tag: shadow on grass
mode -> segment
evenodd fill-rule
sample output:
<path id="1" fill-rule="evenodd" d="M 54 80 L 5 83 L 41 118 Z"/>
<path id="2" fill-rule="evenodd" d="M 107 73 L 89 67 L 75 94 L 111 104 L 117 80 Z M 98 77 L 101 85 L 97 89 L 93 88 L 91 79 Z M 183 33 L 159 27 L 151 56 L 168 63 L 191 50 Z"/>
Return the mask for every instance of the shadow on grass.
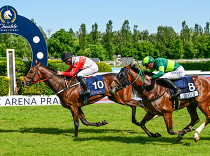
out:
<path id="1" fill-rule="evenodd" d="M 51 128 L 20 128 L 19 132 L 24 133 L 32 133 L 49 134 L 55 134 L 59 135 L 65 133 L 70 133 L 74 134 L 75 130 L 75 129 L 71 128 L 73 129 L 67 129 Z M 123 132 L 132 133 L 130 134 L 135 133 L 137 132 L 130 130 L 124 130 L 108 129 L 90 129 L 92 128 L 86 129 L 81 129 L 83 128 L 79 129 L 79 134 L 80 132 L 87 133 L 111 133 L 109 132 L 114 133 L 118 133 Z"/>
<path id="2" fill-rule="evenodd" d="M 82 142 L 86 141 L 95 140 L 107 142 L 113 142 L 130 143 L 149 144 L 159 144 L 162 142 L 169 144 L 176 144 L 176 137 L 172 138 L 171 138 L 169 134 L 169 137 L 166 137 L 152 138 L 145 136 L 147 135 L 141 136 L 129 136 L 131 137 L 125 136 L 102 136 L 100 135 L 99 137 L 95 136 L 93 137 L 89 137 L 89 136 L 85 138 L 80 137 L 72 139 L 77 142 Z M 72 136 L 73 138 L 75 130 L 73 128 L 69 129 L 49 128 L 21 128 L 18 130 L 6 130 L 0 129 L 0 133 L 3 132 L 12 132 L 29 133 L 48 134 L 59 135 L 63 135 Z M 79 133 L 95 133 L 95 134 L 99 133 L 99 134 L 111 133 L 119 135 L 119 133 L 129 133 L 131 134 L 138 133 L 138 132 L 130 130 L 126 130 L 106 129 L 81 129 L 83 128 L 79 129 Z M 183 137 L 183 140 L 186 140 L 185 139 L 194 141 L 193 137 Z M 201 135 L 201 140 L 210 140 L 210 137 L 202 137 Z M 181 144 L 187 146 L 191 144 L 189 143 L 180 142 Z"/>
<path id="3" fill-rule="evenodd" d="M 101 137 L 97 137 L 79 138 L 74 138 L 74 141 L 82 142 L 86 141 L 95 140 L 105 142 L 115 142 L 126 143 L 130 144 L 131 143 L 148 144 L 159 145 L 163 143 L 170 145 L 179 144 L 181 144 L 185 146 L 189 146 L 194 142 L 194 138 L 193 137 L 187 138 L 183 138 L 183 140 L 181 142 L 177 143 L 177 139 L 175 136 L 174 138 L 168 137 L 162 137 L 164 136 L 157 138 L 152 138 L 145 136 L 129 137 L 123 136 L 105 136 Z M 201 140 L 210 140 L 210 137 L 201 137 Z M 192 140 L 193 141 L 189 143 L 184 142 L 185 139 L 190 140 Z"/>
<path id="4" fill-rule="evenodd" d="M 19 132 L 19 130 L 10 130 L 0 129 L 0 133 L 9 132 Z"/>

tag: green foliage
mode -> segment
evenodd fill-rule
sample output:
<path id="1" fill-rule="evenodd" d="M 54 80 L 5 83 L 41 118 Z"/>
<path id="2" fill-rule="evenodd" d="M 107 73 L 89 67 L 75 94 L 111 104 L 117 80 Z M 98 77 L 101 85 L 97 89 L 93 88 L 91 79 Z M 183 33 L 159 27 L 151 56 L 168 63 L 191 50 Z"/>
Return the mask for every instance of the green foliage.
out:
<path id="1" fill-rule="evenodd" d="M 9 78 L 4 76 L 0 76 L 0 87 L 1 85 L 0 90 L 0 96 L 7 96 L 9 93 L 9 88 L 10 82 Z"/>
<path id="2" fill-rule="evenodd" d="M 23 61 L 19 59 L 16 60 L 15 58 L 15 65 L 16 77 L 22 76 L 26 75 L 29 70 L 31 66 L 31 61 Z M 0 70 L 1 68 L 0 72 L 0 76 L 6 76 L 7 74 L 7 61 L 5 60 L 0 60 Z"/>
<path id="3" fill-rule="evenodd" d="M 206 27 L 204 29 L 196 23 L 194 29 L 189 27 L 185 21 L 182 22 L 182 29 L 180 30 L 180 34 L 177 34 L 172 27 L 164 26 L 159 26 L 157 29 L 157 33 L 153 34 L 149 34 L 148 30 L 139 31 L 137 25 L 134 24 L 133 33 L 130 28 L 129 21 L 127 20 L 124 21 L 120 30 L 113 31 L 112 21 L 110 19 L 106 25 L 106 32 L 99 32 L 97 23 L 92 24 L 92 30 L 89 34 L 86 29 L 86 26 L 83 22 L 81 25 L 79 31 L 74 32 L 71 28 L 67 31 L 61 29 L 53 34 L 47 39 L 45 34 L 41 27 L 40 28 L 43 34 L 47 40 L 48 52 L 50 57 L 60 58 L 63 52 L 68 51 L 75 55 L 78 55 L 90 57 L 98 57 L 101 61 L 109 60 L 113 60 L 113 55 L 117 55 L 119 54 L 125 57 L 132 57 L 134 52 L 138 58 L 142 58 L 146 55 L 151 55 L 156 58 L 157 57 L 164 57 L 170 59 L 177 59 L 206 58 L 210 58 L 210 43 L 209 22 L 206 23 Z M 10 34 L 2 34 L 0 37 L 0 57 L 6 56 L 6 49 L 10 49 L 14 48 L 16 57 L 24 58 L 23 57 L 31 58 L 31 48 L 27 41 L 22 37 L 18 35 Z"/>
<path id="4" fill-rule="evenodd" d="M 5 60 L 1 61 L 3 60 L 0 60 L 0 76 L 6 76 L 7 74 L 7 61 Z"/>
<path id="5" fill-rule="evenodd" d="M 185 69 L 186 70 L 197 70 L 206 71 L 210 71 L 210 61 L 206 61 L 202 62 L 188 62 L 178 63 L 181 64 Z"/>
<path id="6" fill-rule="evenodd" d="M 75 54 L 75 51 L 77 47 L 78 39 L 72 36 L 74 35 L 70 32 L 65 31 L 64 29 L 60 29 L 60 30 L 53 34 L 50 39 L 47 40 L 47 43 L 49 56 L 52 56 L 56 58 L 60 58 L 63 53 L 67 51 L 73 54 Z"/>
<path id="7" fill-rule="evenodd" d="M 87 46 L 90 48 L 90 56 L 88 57 L 93 58 L 98 58 L 102 61 L 106 60 L 106 51 L 101 44 L 91 44 Z"/>
<path id="8" fill-rule="evenodd" d="M 100 63 L 97 63 L 99 69 L 98 72 L 112 72 L 112 70 L 110 66 L 103 62 L 98 62 Z"/>
<path id="9" fill-rule="evenodd" d="M 68 69 L 69 67 L 69 65 L 67 65 L 63 62 L 60 60 L 49 60 L 48 62 L 48 66 L 51 68 L 55 69 L 59 71 L 64 71 Z"/>
<path id="10" fill-rule="evenodd" d="M 18 81 L 18 86 L 19 90 L 18 91 L 18 95 L 52 95 L 53 93 L 53 92 L 44 82 L 40 82 L 32 85 L 26 88 L 21 85 L 21 83 L 24 79 L 24 77 L 20 77 Z"/>

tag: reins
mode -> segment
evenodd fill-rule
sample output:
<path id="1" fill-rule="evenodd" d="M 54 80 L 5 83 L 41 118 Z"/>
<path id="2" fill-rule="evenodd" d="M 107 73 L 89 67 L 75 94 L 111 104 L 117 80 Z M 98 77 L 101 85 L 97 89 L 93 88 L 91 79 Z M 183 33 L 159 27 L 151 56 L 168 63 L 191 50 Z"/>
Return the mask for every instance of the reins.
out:
<path id="1" fill-rule="evenodd" d="M 66 77 L 64 76 L 58 87 L 57 91 L 55 92 L 58 92 L 53 94 L 56 95 L 57 95 L 71 88 L 72 88 L 77 85 L 81 83 L 79 82 L 74 84 L 70 86 L 68 86 L 66 79 Z M 33 79 L 37 73 L 40 79 L 41 79 L 39 72 L 38 73 L 39 67 L 36 67 L 36 69 L 37 69 L 35 73 L 31 78 L 27 76 L 24 76 L 30 79 L 30 82 L 28 83 L 33 84 L 46 81 L 53 78 L 53 77 L 58 76 L 56 72 L 53 76 L 52 76 L 48 78 L 43 79 L 38 81 L 33 81 Z M 63 80 L 65 80 L 66 88 L 62 89 L 59 91 L 58 91 L 63 82 Z"/>
<path id="2" fill-rule="evenodd" d="M 141 74 L 142 79 L 141 88 L 144 89 L 143 94 L 145 93 L 145 89 L 143 85 L 144 79 L 143 80 L 144 74 L 144 72 L 143 74 L 141 69 L 140 69 L 138 74 L 134 81 L 125 87 L 127 87 L 132 86 L 137 80 Z M 165 90 L 161 95 L 149 100 L 146 100 L 144 99 L 145 102 L 151 102 L 157 100 L 165 94 L 166 90 L 165 88 Z M 121 89 L 122 87 L 123 89 L 122 84 L 120 84 L 116 79 L 114 80 L 118 85 L 118 87 L 119 85 Z M 130 68 L 129 71 L 130 73 Z M 120 82 L 122 83 L 121 80 Z"/>

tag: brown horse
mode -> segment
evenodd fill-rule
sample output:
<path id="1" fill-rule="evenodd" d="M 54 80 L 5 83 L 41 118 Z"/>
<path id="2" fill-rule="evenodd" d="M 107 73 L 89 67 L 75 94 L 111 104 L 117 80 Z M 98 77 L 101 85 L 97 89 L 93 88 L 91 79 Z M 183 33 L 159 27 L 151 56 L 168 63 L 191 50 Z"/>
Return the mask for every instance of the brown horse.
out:
<path id="1" fill-rule="evenodd" d="M 39 63 L 32 67 L 27 74 L 22 83 L 24 87 L 26 87 L 34 83 L 38 82 L 43 81 L 57 94 L 60 99 L 62 106 L 70 110 L 72 114 L 74 122 L 75 130 L 75 134 L 76 138 L 78 136 L 79 120 L 80 119 L 84 125 L 91 126 L 101 126 L 107 124 L 107 122 L 105 121 L 95 123 L 91 123 L 87 121 L 83 112 L 81 108 L 83 106 L 94 103 L 100 100 L 106 96 L 111 100 L 117 103 L 130 106 L 132 109 L 132 122 L 137 125 L 138 125 L 138 123 L 135 118 L 136 110 L 136 106 L 141 108 L 140 104 L 140 102 L 132 99 L 131 97 L 132 91 L 132 87 L 125 88 L 114 95 L 109 92 L 108 88 L 116 76 L 118 74 L 112 74 L 114 73 L 102 75 L 104 79 L 105 85 L 105 89 L 106 93 L 102 95 L 98 95 L 90 97 L 88 99 L 86 103 L 84 101 L 84 97 L 80 95 L 81 91 L 81 88 L 78 82 L 77 84 L 75 78 L 67 78 L 63 76 L 59 76 L 55 74 L 57 73 L 55 70 L 45 66 L 43 66 Z M 71 87 L 66 87 L 69 86 Z"/>
<path id="2" fill-rule="evenodd" d="M 138 93 L 141 96 L 143 104 L 148 111 L 139 125 L 146 132 L 149 137 L 157 137 L 162 136 L 158 133 L 152 134 L 145 126 L 145 123 L 152 119 L 156 115 L 160 115 L 164 118 L 168 133 L 173 135 L 174 134 L 178 134 L 177 141 L 181 141 L 183 135 L 195 129 L 192 127 L 199 122 L 199 118 L 196 110 L 198 106 L 198 108 L 206 115 L 206 120 L 201 126 L 197 128 L 194 135 L 195 141 L 199 141 L 199 134 L 204 127 L 210 122 L 210 112 L 209 108 L 210 104 L 210 94 L 209 90 L 210 86 L 210 80 L 202 76 L 192 76 L 193 79 L 198 90 L 199 96 L 197 97 L 185 100 L 180 100 L 180 105 L 179 109 L 186 107 L 191 117 L 191 121 L 189 125 L 188 125 L 181 131 L 173 131 L 172 118 L 172 114 L 174 110 L 173 107 L 173 99 L 171 99 L 171 95 L 169 89 L 164 86 L 157 81 L 159 80 L 146 81 L 144 78 L 145 73 L 134 66 L 129 65 L 122 68 L 118 74 L 116 79 L 114 80 L 109 88 L 110 92 L 115 93 L 121 88 L 125 88 L 127 86 L 132 86 Z"/>

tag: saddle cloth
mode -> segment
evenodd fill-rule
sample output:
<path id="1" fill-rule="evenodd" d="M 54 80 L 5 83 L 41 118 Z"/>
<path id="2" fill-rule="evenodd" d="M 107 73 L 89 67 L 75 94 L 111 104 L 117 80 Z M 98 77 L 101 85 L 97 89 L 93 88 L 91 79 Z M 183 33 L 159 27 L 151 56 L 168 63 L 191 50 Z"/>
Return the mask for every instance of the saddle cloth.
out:
<path id="1" fill-rule="evenodd" d="M 176 86 L 182 90 L 182 92 L 179 96 L 180 99 L 187 99 L 199 96 L 198 91 L 196 87 L 193 79 L 191 78 L 193 77 L 187 76 L 186 76 L 181 79 L 173 82 Z M 172 89 L 170 89 L 170 91 L 172 95 L 174 94 L 174 90 Z"/>
<path id="2" fill-rule="evenodd" d="M 90 90 L 90 96 L 99 95 L 105 94 L 105 85 L 104 80 L 102 75 L 96 75 L 98 76 L 89 77 L 91 78 L 86 78 L 86 80 L 88 84 L 88 86 Z M 80 83 L 81 88 L 82 90 L 82 86 Z"/>

